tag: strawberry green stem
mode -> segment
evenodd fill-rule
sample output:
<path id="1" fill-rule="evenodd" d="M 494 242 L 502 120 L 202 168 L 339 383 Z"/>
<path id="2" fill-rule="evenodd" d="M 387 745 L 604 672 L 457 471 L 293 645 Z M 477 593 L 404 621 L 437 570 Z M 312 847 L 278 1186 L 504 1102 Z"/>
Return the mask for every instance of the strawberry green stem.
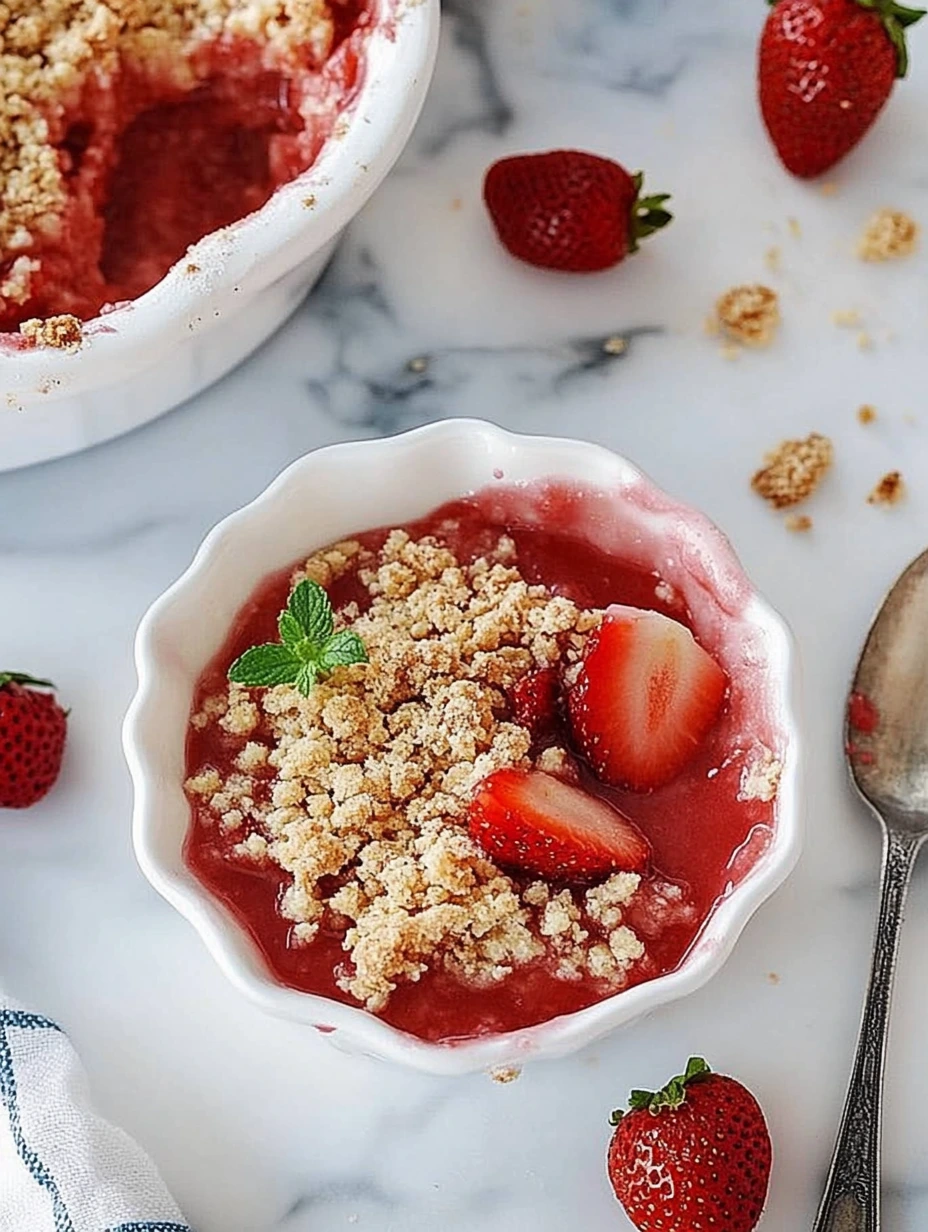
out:
<path id="1" fill-rule="evenodd" d="M 22 684 L 30 687 L 53 688 L 57 687 L 51 681 L 34 677 L 24 673 L 7 671 L 5 672 L 0 672 L 0 689 L 11 683 Z"/>
<path id="2" fill-rule="evenodd" d="M 672 1078 L 662 1090 L 655 1092 L 640 1090 L 632 1090 L 629 1100 L 629 1110 L 634 1111 L 648 1111 L 654 1116 L 666 1109 L 675 1110 L 685 1102 L 687 1087 L 712 1072 L 710 1068 L 703 1058 L 691 1057 L 688 1062 L 685 1072 Z M 610 1121 L 611 1125 L 618 1125 L 626 1114 L 623 1110 L 616 1110 L 611 1114 Z"/>
<path id="3" fill-rule="evenodd" d="M 638 194 L 632 209 L 630 240 L 630 252 L 636 252 L 639 246 L 639 241 L 664 227 L 672 220 L 673 216 L 665 207 L 665 203 L 670 199 L 670 194 L 661 194 L 642 196 L 644 177 L 643 172 L 637 172 L 633 178 Z"/>

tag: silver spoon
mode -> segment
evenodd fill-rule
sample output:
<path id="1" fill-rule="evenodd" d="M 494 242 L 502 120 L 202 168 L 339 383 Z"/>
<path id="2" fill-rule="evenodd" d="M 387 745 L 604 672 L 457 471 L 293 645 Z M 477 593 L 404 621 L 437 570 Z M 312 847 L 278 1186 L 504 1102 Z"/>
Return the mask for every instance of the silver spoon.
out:
<path id="1" fill-rule="evenodd" d="M 881 896 L 871 973 L 853 1072 L 835 1151 L 814 1232 L 880 1232 L 880 1150 L 882 1089 L 890 1000 L 905 901 L 917 854 L 928 833 L 928 555 L 926 551 L 908 567 L 891 589 L 870 630 L 857 667 L 846 719 L 846 749 L 853 782 L 880 822 L 884 833 Z"/>

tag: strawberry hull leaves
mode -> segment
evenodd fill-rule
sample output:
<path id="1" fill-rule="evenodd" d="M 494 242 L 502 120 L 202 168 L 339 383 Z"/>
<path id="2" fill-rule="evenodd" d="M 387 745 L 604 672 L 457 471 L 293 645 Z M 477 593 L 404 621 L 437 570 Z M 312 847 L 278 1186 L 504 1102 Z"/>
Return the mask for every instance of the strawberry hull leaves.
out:
<path id="1" fill-rule="evenodd" d="M 656 1115 L 663 1109 L 675 1109 L 681 1106 L 685 1100 L 687 1087 L 695 1080 L 711 1073 L 711 1069 L 703 1058 L 693 1057 L 689 1060 L 684 1074 L 675 1076 L 660 1091 L 632 1090 L 629 1099 L 629 1109 L 633 1111 L 646 1110 Z M 614 1126 L 619 1125 L 626 1114 L 624 1110 L 616 1110 L 611 1114 L 610 1123 Z"/>
<path id="2" fill-rule="evenodd" d="M 360 637 L 351 630 L 334 631 L 334 614 L 327 594 L 319 584 L 311 580 L 303 580 L 291 593 L 287 607 L 277 619 L 281 642 L 258 645 L 247 650 L 228 668 L 229 681 L 248 687 L 269 687 L 291 684 L 306 697 L 316 685 L 338 667 L 369 661 L 367 651 Z"/>

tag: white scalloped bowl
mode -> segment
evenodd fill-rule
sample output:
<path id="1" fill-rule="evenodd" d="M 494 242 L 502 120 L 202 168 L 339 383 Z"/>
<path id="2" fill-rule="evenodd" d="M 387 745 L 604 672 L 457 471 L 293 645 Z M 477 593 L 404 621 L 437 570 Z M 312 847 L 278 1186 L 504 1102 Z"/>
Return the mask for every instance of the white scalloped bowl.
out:
<path id="1" fill-rule="evenodd" d="M 363 81 L 356 98 L 343 114 L 344 128 L 328 140 L 313 166 L 279 188 L 263 207 L 234 224 L 204 236 L 149 292 L 86 324 L 82 349 L 72 354 L 49 348 L 22 350 L 0 346 L 0 472 L 75 452 L 134 429 L 191 397 L 221 377 L 265 340 L 296 308 L 321 275 L 344 228 L 361 209 L 400 156 L 424 103 L 437 51 L 440 0 L 379 0 L 379 17 L 366 42 Z"/>
<path id="2" fill-rule="evenodd" d="M 226 975 L 249 998 L 268 1012 L 319 1028 L 338 1046 L 440 1074 L 456 1074 L 564 1055 L 655 1008 L 698 989 L 722 966 L 748 919 L 788 875 L 799 855 L 801 837 L 798 801 L 799 748 L 795 714 L 797 679 L 791 637 L 783 622 L 750 586 L 726 538 L 702 515 L 668 498 L 627 461 L 601 447 L 577 441 L 516 435 L 479 421 L 452 419 L 393 438 L 327 446 L 296 461 L 254 502 L 223 520 L 208 536 L 187 571 L 149 610 L 138 631 L 135 651 L 140 686 L 125 721 L 124 744 L 135 787 L 134 844 L 141 867 L 156 889 L 191 922 Z M 776 737 L 783 766 L 771 839 L 742 878 L 716 906 L 679 968 L 584 1009 L 523 1030 L 448 1045 L 427 1043 L 398 1030 L 364 1010 L 277 984 L 247 933 L 186 867 L 183 850 L 191 813 L 184 793 L 186 732 L 195 682 L 219 648 L 236 613 L 262 577 L 349 533 L 418 518 L 447 501 L 499 482 L 501 475 L 511 486 L 553 477 L 580 485 L 590 493 L 590 540 L 661 569 L 693 607 L 712 594 L 714 617 L 759 680 L 756 701 Z"/>

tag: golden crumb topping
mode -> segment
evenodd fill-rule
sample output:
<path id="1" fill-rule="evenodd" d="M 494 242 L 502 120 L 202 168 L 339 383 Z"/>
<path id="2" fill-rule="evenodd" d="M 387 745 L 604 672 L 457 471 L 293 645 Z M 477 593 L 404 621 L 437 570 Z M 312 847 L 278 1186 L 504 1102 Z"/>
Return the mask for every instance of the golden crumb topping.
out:
<path id="1" fill-rule="evenodd" d="M 715 310 L 716 320 L 722 332 L 732 340 L 747 346 L 767 346 L 773 339 L 780 323 L 779 303 L 777 293 L 771 288 L 758 284 L 733 287 L 718 299 Z"/>
<path id="2" fill-rule="evenodd" d="M 868 503 L 875 505 L 894 505 L 901 501 L 905 494 L 905 486 L 903 478 L 899 471 L 890 471 L 882 477 L 867 498 Z"/>
<path id="3" fill-rule="evenodd" d="M 803 514 L 795 514 L 787 518 L 785 524 L 787 529 L 795 533 L 804 533 L 810 531 L 813 527 L 813 522 L 810 516 Z"/>
<path id="4" fill-rule="evenodd" d="M 31 319 L 22 323 L 19 328 L 20 333 L 33 347 L 48 347 L 74 352 L 80 348 L 83 336 L 83 327 L 79 319 L 69 314 L 65 314 L 44 319 Z"/>
<path id="5" fill-rule="evenodd" d="M 876 421 L 877 417 L 877 411 L 871 404 L 862 404 L 857 411 L 857 417 L 859 422 L 864 425 L 869 425 Z"/>
<path id="6" fill-rule="evenodd" d="M 333 26 L 326 0 L 0 0 L 0 254 L 9 255 L 29 249 L 35 234 L 54 239 L 56 224 L 67 194 L 65 171 L 56 145 L 64 139 L 55 106 L 74 102 L 92 66 L 103 77 L 117 70 L 121 60 L 150 69 L 186 90 L 196 83 L 188 57 L 200 41 L 226 34 L 260 38 L 281 55 L 297 47 L 306 48 L 321 62 L 331 45 Z"/>
<path id="7" fill-rule="evenodd" d="M 506 690 L 532 669 L 577 663 L 602 614 L 526 581 L 518 570 L 513 540 L 502 535 L 493 552 L 466 565 L 436 539 L 393 530 L 376 557 L 353 540 L 316 553 L 293 577 L 294 584 L 308 576 L 324 586 L 353 569 L 371 598 L 367 611 L 350 604 L 338 614 L 365 642 L 370 662 L 339 669 L 307 697 L 288 685 L 249 691 L 236 686 L 208 699 L 191 721 L 198 729 L 214 723 L 241 742 L 235 772 L 223 779 L 213 767 L 204 766 L 185 784 L 201 822 L 240 838 L 235 849 L 241 860 L 271 861 L 293 877 L 281 905 L 298 941 L 309 944 L 323 925 L 343 928 L 349 963 L 339 978 L 342 988 L 374 1011 L 382 1008 L 399 981 L 417 980 L 435 963 L 472 985 L 490 985 L 523 964 L 546 957 L 565 980 L 588 974 L 618 989 L 645 948 L 625 921 L 625 910 L 639 889 L 640 877 L 620 873 L 586 892 L 554 891 L 542 881 L 521 888 L 484 854 L 467 832 L 467 807 L 476 784 L 499 768 L 531 765 L 531 733 L 511 720 Z M 571 776 L 576 769 L 564 749 L 548 749 L 537 760 L 549 772 Z"/>
<path id="8" fill-rule="evenodd" d="M 751 485 L 754 491 L 777 508 L 785 508 L 798 504 L 812 494 L 832 465 L 833 447 L 830 438 L 813 432 L 805 439 L 783 441 L 777 449 L 766 456 L 764 466 L 752 478 Z"/>
<path id="9" fill-rule="evenodd" d="M 919 227 L 916 221 L 903 211 L 883 207 L 869 219 L 858 241 L 857 251 L 860 259 L 870 262 L 879 262 L 901 258 L 912 254 L 918 246 Z"/>

